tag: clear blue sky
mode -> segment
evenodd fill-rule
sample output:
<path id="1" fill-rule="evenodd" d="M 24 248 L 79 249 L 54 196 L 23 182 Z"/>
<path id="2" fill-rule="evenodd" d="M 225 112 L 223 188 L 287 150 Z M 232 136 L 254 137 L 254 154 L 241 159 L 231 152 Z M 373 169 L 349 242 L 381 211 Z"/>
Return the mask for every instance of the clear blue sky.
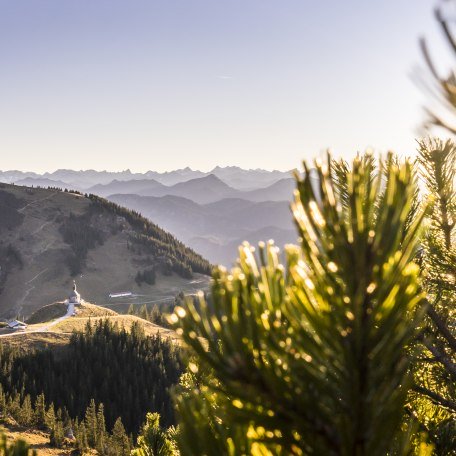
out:
<path id="1" fill-rule="evenodd" d="M 329 147 L 339 154 L 348 156 L 369 146 L 384 151 L 390 148 L 404 154 L 413 154 L 422 112 L 423 97 L 409 77 L 416 66 L 422 64 L 417 42 L 420 35 L 428 35 L 438 55 L 443 45 L 431 11 L 437 2 L 433 0 L 92 0 L 0 0 L 0 169 L 49 170 L 60 168 L 119 170 L 129 168 L 136 171 L 170 169 L 187 166 L 204 169 L 219 165 L 286 169 L 298 166 L 301 159 L 316 156 Z"/>

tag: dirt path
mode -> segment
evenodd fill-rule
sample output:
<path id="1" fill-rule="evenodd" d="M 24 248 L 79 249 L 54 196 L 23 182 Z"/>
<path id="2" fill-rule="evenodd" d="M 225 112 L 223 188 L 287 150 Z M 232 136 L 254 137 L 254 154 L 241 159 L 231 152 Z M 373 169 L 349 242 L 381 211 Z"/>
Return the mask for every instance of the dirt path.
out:
<path id="1" fill-rule="evenodd" d="M 19 209 L 18 210 L 19 213 L 21 213 L 28 207 L 38 202 L 41 202 L 51 198 L 57 193 L 55 192 L 54 192 L 44 198 L 34 200 L 29 203 L 23 207 Z"/>
<path id="2" fill-rule="evenodd" d="M 43 224 L 39 226 L 36 230 L 32 232 L 32 235 L 35 235 L 41 231 L 44 227 L 53 223 L 54 222 L 54 218 L 53 220 L 44 222 Z"/>
<path id="3" fill-rule="evenodd" d="M 27 328 L 22 331 L 18 331 L 6 334 L 0 334 L 0 338 L 5 337 L 9 337 L 21 335 L 26 334 L 46 332 L 49 332 L 49 329 L 63 321 L 73 315 L 75 308 L 73 303 L 69 303 L 67 309 L 67 313 L 63 316 L 52 321 L 42 326 L 35 328 L 31 329 Z"/>
<path id="4" fill-rule="evenodd" d="M 22 311 L 23 305 L 30 293 L 35 287 L 33 284 L 31 287 L 26 290 L 18 305 L 16 310 L 19 315 Z M 34 281 L 41 275 L 49 269 L 50 268 L 45 268 L 45 269 L 41 271 L 33 277 L 33 278 L 26 282 L 26 285 L 29 285 Z M 30 262 L 34 260 L 32 258 L 32 260 Z"/>
<path id="5" fill-rule="evenodd" d="M 74 303 L 69 303 L 67 309 L 67 313 L 63 316 L 39 328 L 36 332 L 47 332 L 52 327 L 72 316 L 75 311 L 75 307 Z"/>
<path id="6" fill-rule="evenodd" d="M 26 282 L 26 284 L 29 284 L 35 280 L 41 275 L 49 269 L 50 268 L 46 268 L 44 269 L 34 276 L 33 278 Z"/>

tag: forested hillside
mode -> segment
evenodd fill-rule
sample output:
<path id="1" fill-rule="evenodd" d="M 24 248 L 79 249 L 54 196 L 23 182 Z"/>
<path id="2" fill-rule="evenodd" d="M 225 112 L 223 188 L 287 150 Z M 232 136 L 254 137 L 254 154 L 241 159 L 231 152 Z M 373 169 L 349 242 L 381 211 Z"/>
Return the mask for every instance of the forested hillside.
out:
<path id="1" fill-rule="evenodd" d="M 43 305 L 64 299 L 71 288 L 72 277 L 77 277 L 80 291 L 84 299 L 99 304 L 109 304 L 109 293 L 124 291 L 142 295 L 144 300 L 171 299 L 182 290 L 193 292 L 207 284 L 211 266 L 203 257 L 180 242 L 176 238 L 136 212 L 128 210 L 94 195 L 85 195 L 75 192 L 51 188 L 47 189 L 20 187 L 0 183 L 0 317 L 28 316 Z M 134 280 L 145 275 L 150 278 L 145 281 Z"/>

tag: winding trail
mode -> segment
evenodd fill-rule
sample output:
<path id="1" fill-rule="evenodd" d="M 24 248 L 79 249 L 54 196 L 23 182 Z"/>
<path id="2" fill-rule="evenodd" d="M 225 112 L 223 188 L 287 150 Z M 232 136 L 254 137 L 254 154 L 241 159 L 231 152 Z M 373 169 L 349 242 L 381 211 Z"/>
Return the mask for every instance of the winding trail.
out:
<path id="1" fill-rule="evenodd" d="M 54 220 L 44 222 L 43 224 L 39 226 L 36 230 L 32 232 L 32 235 L 35 235 L 43 230 L 44 227 L 53 223 L 55 219 L 52 219 Z"/>
<path id="2" fill-rule="evenodd" d="M 42 270 L 31 279 L 26 282 L 26 284 L 29 284 L 35 280 L 41 275 L 49 269 L 50 268 L 46 268 Z"/>
<path id="3" fill-rule="evenodd" d="M 21 213 L 28 207 L 38 202 L 39 202 L 52 198 L 54 195 L 55 197 L 56 192 L 54 192 L 44 198 L 34 200 L 27 204 L 23 207 L 19 209 L 18 210 L 19 213 Z"/>

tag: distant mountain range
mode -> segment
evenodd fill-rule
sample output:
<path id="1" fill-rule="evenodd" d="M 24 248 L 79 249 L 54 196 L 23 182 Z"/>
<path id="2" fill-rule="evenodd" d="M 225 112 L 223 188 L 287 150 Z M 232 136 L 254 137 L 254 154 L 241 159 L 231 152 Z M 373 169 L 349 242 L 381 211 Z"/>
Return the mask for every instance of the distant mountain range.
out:
<path id="1" fill-rule="evenodd" d="M 142 196 L 153 196 L 158 197 L 167 195 L 184 197 L 200 204 L 204 204 L 218 201 L 222 199 L 231 198 L 238 198 L 250 201 L 277 201 L 290 200 L 294 187 L 294 179 L 290 178 L 284 178 L 266 187 L 253 190 L 239 190 L 230 186 L 213 174 L 183 182 L 170 186 L 166 186 L 154 180 L 124 181 L 114 181 L 108 184 L 101 184 L 87 189 L 87 192 L 93 193 L 105 197 L 115 194 L 134 194 Z"/>
<path id="2" fill-rule="evenodd" d="M 32 172 L 24 172 L 15 170 L 5 171 L 0 171 L 0 182 L 13 183 L 20 185 L 40 186 L 48 180 L 53 181 L 50 185 L 67 187 L 72 189 L 85 190 L 99 184 L 108 184 L 114 181 L 154 180 L 164 185 L 170 186 L 190 180 L 211 175 L 215 175 L 231 187 L 242 190 L 250 190 L 267 186 L 281 179 L 292 176 L 290 171 L 270 171 L 259 169 L 244 169 L 234 166 L 223 167 L 219 166 L 208 172 L 193 170 L 189 167 L 161 173 L 154 171 L 148 171 L 144 173 L 133 173 L 129 170 L 118 172 L 88 170 L 78 171 L 61 169 L 51 173 L 40 174 Z"/>

